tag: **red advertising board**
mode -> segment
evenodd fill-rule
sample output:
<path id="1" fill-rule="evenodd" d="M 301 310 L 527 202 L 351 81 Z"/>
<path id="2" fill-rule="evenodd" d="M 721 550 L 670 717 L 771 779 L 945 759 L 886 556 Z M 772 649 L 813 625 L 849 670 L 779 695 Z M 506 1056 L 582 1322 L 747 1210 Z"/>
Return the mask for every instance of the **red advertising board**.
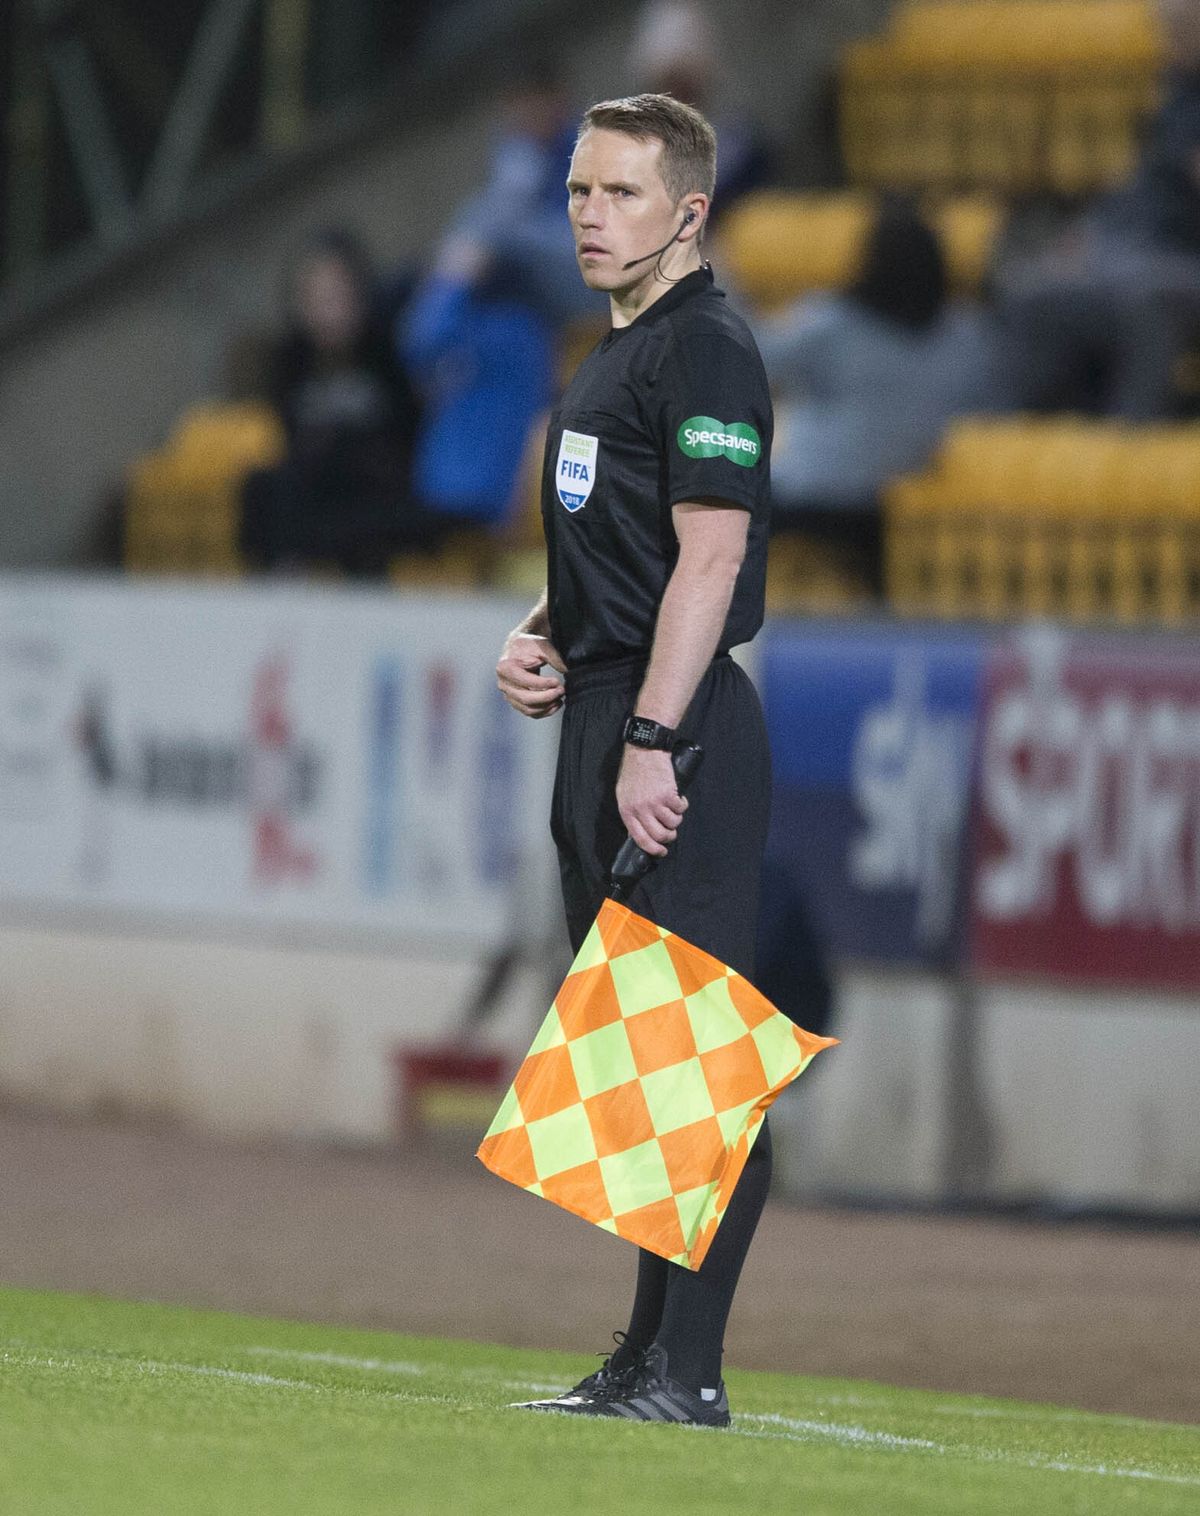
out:
<path id="1" fill-rule="evenodd" d="M 970 950 L 972 968 L 983 975 L 1047 975 L 1061 980 L 1200 989 L 1200 641 L 1134 637 L 1085 638 L 1037 627 L 996 646 L 985 686 L 972 831 Z"/>

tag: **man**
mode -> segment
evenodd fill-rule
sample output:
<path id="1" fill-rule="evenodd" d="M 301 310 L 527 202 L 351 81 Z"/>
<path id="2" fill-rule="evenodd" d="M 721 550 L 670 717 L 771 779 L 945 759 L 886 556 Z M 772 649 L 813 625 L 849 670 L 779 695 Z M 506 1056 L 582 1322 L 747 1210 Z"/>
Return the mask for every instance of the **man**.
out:
<path id="1" fill-rule="evenodd" d="M 627 831 L 658 862 L 631 898 L 631 906 L 750 977 L 770 788 L 769 754 L 758 697 L 728 650 L 752 637 L 762 623 L 768 525 L 771 409 L 764 371 L 749 330 L 728 308 L 699 252 L 715 174 L 715 135 L 699 112 L 662 94 L 593 105 L 583 120 L 568 179 L 569 215 L 583 281 L 609 294 L 612 329 L 584 361 L 549 421 L 542 504 L 549 567 L 547 592 L 505 643 L 498 665 L 499 687 L 516 711 L 536 719 L 564 711 L 552 816 L 572 947 L 578 949 L 607 891 L 609 870 Z M 643 1250 L 629 1327 L 603 1368 L 569 1393 L 537 1409 L 726 1426 L 730 1412 L 720 1377 L 723 1330 L 743 1261 L 763 1205 L 770 1176 L 770 1144 L 765 1122 L 703 1268 L 693 1273 Z M 706 756 L 687 799 L 677 793 L 669 749 L 677 734 L 702 744 Z"/>
<path id="2" fill-rule="evenodd" d="M 1003 272 L 998 283 L 999 306 L 1010 339 L 1014 408 L 1090 411 L 1140 423 L 1171 419 L 1193 402 L 1185 373 L 1200 344 L 1200 7 L 1192 0 L 1159 0 L 1169 55 L 1160 108 L 1146 123 L 1138 165 L 1129 181 L 1105 197 L 1045 250 Z"/>

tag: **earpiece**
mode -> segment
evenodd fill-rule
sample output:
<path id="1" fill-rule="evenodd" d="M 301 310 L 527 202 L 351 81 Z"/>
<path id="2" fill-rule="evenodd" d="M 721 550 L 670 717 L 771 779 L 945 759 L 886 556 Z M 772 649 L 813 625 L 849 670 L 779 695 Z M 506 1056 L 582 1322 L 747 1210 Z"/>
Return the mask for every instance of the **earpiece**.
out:
<path id="1" fill-rule="evenodd" d="M 696 211 L 690 210 L 685 214 L 684 221 L 684 225 L 690 224 L 696 220 Z"/>

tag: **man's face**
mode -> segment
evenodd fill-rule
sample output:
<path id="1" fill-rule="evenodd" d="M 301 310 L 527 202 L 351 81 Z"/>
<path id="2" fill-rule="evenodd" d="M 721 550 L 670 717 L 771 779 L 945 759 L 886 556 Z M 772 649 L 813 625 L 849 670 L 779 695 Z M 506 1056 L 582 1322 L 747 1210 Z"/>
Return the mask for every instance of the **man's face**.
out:
<path id="1" fill-rule="evenodd" d="M 592 289 L 610 292 L 628 288 L 647 276 L 655 266 L 651 258 L 626 271 L 624 264 L 661 247 L 679 227 L 681 214 L 671 200 L 658 170 L 663 145 L 657 140 L 640 140 L 619 132 L 595 129 L 585 132 L 576 146 L 568 179 L 569 217 L 575 241 L 577 260 L 585 283 Z"/>

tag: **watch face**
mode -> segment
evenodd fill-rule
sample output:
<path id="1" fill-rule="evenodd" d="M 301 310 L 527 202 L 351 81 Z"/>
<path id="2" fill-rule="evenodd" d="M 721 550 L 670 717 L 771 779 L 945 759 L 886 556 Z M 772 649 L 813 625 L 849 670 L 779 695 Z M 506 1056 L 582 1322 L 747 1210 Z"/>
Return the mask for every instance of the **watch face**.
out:
<path id="1" fill-rule="evenodd" d="M 624 740 L 628 743 L 648 748 L 669 748 L 674 737 L 672 730 L 648 718 L 632 715 L 627 721 L 624 733 Z"/>

